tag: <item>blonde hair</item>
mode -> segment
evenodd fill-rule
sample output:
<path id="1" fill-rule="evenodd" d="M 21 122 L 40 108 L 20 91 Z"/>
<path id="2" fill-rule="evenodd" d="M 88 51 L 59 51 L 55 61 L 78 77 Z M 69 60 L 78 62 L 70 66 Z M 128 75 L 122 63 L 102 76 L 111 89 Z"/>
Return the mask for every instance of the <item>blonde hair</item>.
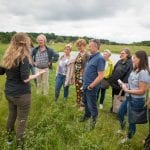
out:
<path id="1" fill-rule="evenodd" d="M 87 43 L 85 39 L 78 39 L 76 42 L 76 46 L 82 46 L 80 45 L 86 46 Z"/>
<path id="2" fill-rule="evenodd" d="M 16 33 L 12 38 L 9 46 L 4 55 L 2 62 L 2 66 L 6 68 L 6 69 L 10 69 L 10 68 L 18 66 L 21 61 L 23 63 L 24 58 L 28 57 L 30 64 L 31 62 L 31 54 L 29 50 L 29 45 L 30 43 L 28 35 L 25 33 Z"/>
<path id="3" fill-rule="evenodd" d="M 106 52 L 110 55 L 108 56 L 111 56 L 111 51 L 109 49 L 105 49 L 104 52 Z"/>
<path id="4" fill-rule="evenodd" d="M 47 39 L 45 35 L 43 34 L 39 34 L 41 35 L 38 35 L 36 40 L 38 43 L 39 38 L 45 39 L 44 40 L 45 44 L 47 41 Z"/>
<path id="5" fill-rule="evenodd" d="M 70 50 L 71 52 L 72 48 L 72 44 L 66 44 L 65 47 L 66 49 L 68 47 Z"/>

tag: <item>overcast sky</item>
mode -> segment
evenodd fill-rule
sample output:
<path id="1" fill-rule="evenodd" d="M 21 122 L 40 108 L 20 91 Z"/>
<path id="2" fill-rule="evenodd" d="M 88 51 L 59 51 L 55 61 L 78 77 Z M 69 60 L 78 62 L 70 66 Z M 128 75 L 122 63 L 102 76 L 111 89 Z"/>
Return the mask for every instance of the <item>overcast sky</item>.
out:
<path id="1" fill-rule="evenodd" d="M 136 41 L 150 40 L 150 0 L 0 0 L 0 31 L 14 31 L 21 32 L 19 31 L 28 32 L 52 32 L 59 35 L 70 35 L 87 36 L 96 38 L 107 39 L 118 42 L 124 42 L 128 43 Z"/>

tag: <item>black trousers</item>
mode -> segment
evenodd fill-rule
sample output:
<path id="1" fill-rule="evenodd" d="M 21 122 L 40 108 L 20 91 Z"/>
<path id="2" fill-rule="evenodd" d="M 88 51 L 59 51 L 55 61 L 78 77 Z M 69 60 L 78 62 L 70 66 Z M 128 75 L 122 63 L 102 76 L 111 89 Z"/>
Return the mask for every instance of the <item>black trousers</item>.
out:
<path id="1" fill-rule="evenodd" d="M 106 89 L 104 89 L 100 88 L 98 92 L 98 100 L 99 98 L 99 94 L 100 96 L 100 104 L 103 104 L 105 99 Z"/>
<path id="2" fill-rule="evenodd" d="M 7 101 L 8 99 L 9 113 L 7 123 L 7 132 L 9 132 L 9 133 L 14 131 L 14 128 L 16 120 L 17 120 L 16 135 L 16 139 L 19 141 L 23 139 L 23 135 L 25 130 L 25 127 L 28 115 L 30 109 L 31 101 L 31 94 L 25 94 L 23 95 L 14 97 L 10 96 L 7 96 L 6 94 Z"/>

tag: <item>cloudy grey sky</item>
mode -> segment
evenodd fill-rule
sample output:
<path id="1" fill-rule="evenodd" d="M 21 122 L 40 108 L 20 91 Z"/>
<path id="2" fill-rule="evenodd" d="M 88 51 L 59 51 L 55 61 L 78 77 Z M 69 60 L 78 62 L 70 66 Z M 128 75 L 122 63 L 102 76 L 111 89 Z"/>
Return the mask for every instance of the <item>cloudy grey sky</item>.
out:
<path id="1" fill-rule="evenodd" d="M 128 43 L 136 41 L 150 40 L 150 0 L 77 0 L 23 0 L 0 0 L 0 31 L 12 31 L 35 32 L 52 32 L 59 35 L 69 35 L 88 36 L 97 38 L 108 39 L 112 41 L 120 42 L 124 42 Z"/>

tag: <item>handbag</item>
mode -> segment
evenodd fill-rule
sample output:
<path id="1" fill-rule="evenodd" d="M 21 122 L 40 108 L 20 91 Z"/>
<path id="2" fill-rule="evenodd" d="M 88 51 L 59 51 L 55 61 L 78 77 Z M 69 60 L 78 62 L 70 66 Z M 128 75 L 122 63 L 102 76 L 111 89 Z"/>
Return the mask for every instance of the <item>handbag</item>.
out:
<path id="1" fill-rule="evenodd" d="M 113 100 L 113 110 L 112 108 L 113 113 L 118 113 L 120 107 L 124 99 L 124 96 L 121 96 L 123 91 L 122 89 L 119 93 L 119 95 L 114 95 Z"/>
<path id="2" fill-rule="evenodd" d="M 101 82 L 100 83 L 100 88 L 104 89 L 108 89 L 110 84 L 109 85 L 108 79 L 103 78 Z"/>
<path id="3" fill-rule="evenodd" d="M 148 122 L 147 117 L 147 107 L 140 108 L 136 108 L 136 109 L 131 107 L 130 110 L 129 114 L 130 112 L 129 123 L 136 124 L 144 124 Z"/>
<path id="4" fill-rule="evenodd" d="M 143 106 L 143 108 L 135 108 L 130 105 L 129 106 L 129 115 L 128 120 L 129 118 L 129 123 L 136 124 L 144 124 L 148 122 L 147 115 L 147 106 Z M 133 96 L 129 95 L 131 99 L 133 98 L 131 97 Z"/>
<path id="5" fill-rule="evenodd" d="M 150 108 L 148 111 L 148 119 L 149 131 L 148 135 L 145 140 L 144 146 L 144 150 L 150 150 Z"/>

